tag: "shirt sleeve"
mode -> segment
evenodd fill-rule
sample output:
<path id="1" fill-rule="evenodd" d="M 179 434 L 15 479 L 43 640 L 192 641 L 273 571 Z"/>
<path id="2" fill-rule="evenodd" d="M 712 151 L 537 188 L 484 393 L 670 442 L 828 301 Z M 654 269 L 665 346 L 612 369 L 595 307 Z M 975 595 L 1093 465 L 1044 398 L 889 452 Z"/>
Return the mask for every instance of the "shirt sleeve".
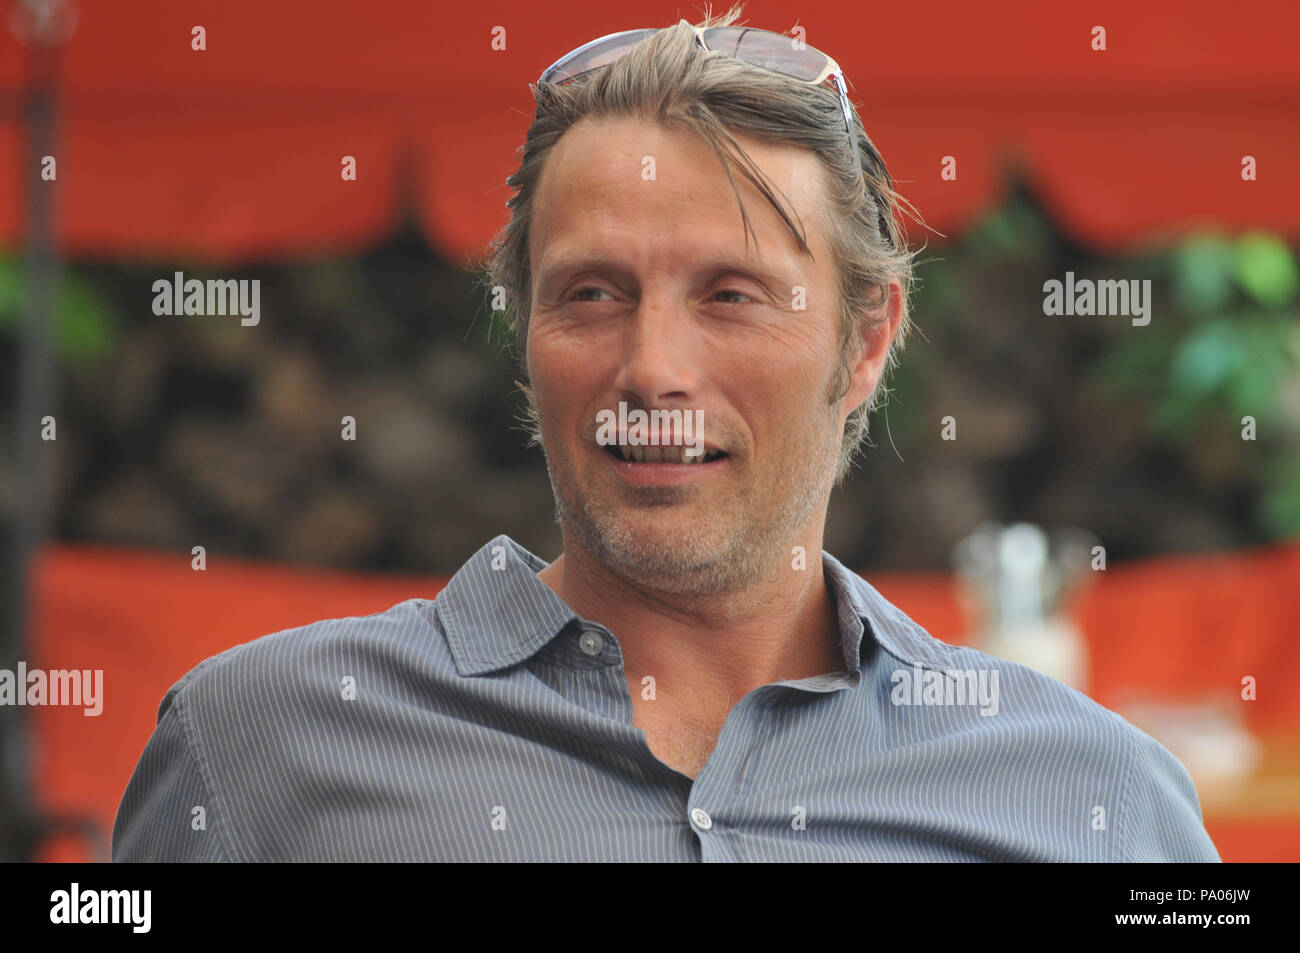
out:
<path id="1" fill-rule="evenodd" d="M 205 779 L 203 763 L 191 742 L 191 726 L 186 713 L 182 682 L 169 691 L 160 705 L 157 726 L 145 748 L 124 793 L 113 828 L 112 855 L 113 862 L 214 862 L 231 860 L 221 844 L 216 824 L 219 813 L 215 795 Z"/>
<path id="2" fill-rule="evenodd" d="M 1221 862 L 1220 857 L 1203 824 L 1199 802 L 1192 780 L 1185 767 L 1165 748 L 1149 735 L 1134 727 L 1130 757 L 1125 816 L 1120 820 L 1123 827 L 1123 847 L 1120 860 L 1127 862 Z"/>

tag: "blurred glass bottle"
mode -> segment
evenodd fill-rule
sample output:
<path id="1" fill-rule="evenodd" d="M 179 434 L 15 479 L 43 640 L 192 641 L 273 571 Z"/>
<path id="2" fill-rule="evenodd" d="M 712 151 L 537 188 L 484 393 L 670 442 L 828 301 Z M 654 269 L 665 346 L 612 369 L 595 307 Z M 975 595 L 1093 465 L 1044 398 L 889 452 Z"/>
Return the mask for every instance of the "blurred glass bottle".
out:
<path id="1" fill-rule="evenodd" d="M 1042 527 L 1027 523 L 1006 524 L 985 523 L 954 547 L 953 556 L 969 618 L 975 619 L 973 646 L 991 655 L 1022 664 L 1058 680 L 1081 692 L 1086 690 L 1088 671 L 1087 645 L 1079 626 L 1066 614 L 1065 603 L 1088 573 L 1096 537 L 1082 530 L 1061 530 L 1050 536 Z"/>

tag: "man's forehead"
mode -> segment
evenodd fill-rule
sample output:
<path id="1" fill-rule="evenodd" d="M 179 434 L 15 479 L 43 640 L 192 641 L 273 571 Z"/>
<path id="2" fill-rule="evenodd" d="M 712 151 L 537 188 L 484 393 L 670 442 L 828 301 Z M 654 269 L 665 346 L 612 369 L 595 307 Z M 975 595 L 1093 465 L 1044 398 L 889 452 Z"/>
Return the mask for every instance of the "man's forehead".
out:
<path id="1" fill-rule="evenodd" d="M 759 249 L 746 233 L 736 195 L 716 153 L 696 133 L 635 119 L 580 121 L 557 143 L 546 162 L 535 199 L 530 245 L 535 267 L 551 257 L 551 244 L 561 243 L 565 257 L 598 241 L 601 234 L 613 235 L 647 221 L 670 227 L 674 241 L 713 248 L 729 257 L 785 265 L 806 259 L 786 224 L 758 189 L 733 163 L 731 175 L 743 198 L 750 223 L 762 238 Z M 809 150 L 735 136 L 761 170 L 788 212 L 802 226 L 810 245 L 816 244 L 825 184 L 818 160 Z"/>

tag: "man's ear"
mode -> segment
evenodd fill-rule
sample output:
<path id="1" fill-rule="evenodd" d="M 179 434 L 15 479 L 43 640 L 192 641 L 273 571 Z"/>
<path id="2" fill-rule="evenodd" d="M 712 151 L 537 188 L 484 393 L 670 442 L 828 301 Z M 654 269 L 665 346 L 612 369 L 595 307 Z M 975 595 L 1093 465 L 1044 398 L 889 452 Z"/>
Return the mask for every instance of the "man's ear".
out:
<path id="1" fill-rule="evenodd" d="M 859 351 L 858 358 L 851 371 L 850 386 L 845 396 L 842 408 L 845 418 L 870 398 L 879 382 L 890 347 L 898 331 L 903 311 L 903 300 L 901 282 L 897 279 L 892 279 L 887 288 L 888 297 L 883 307 L 878 310 L 873 323 L 860 329 L 857 344 Z"/>

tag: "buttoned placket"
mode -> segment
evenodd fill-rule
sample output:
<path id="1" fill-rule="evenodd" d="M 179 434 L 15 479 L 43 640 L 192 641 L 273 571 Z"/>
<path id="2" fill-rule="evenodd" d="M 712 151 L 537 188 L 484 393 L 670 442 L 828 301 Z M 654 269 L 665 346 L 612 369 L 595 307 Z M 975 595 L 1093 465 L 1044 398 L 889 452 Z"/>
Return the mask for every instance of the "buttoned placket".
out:
<path id="1" fill-rule="evenodd" d="M 717 814 L 747 795 L 749 780 L 760 761 L 766 720 L 762 712 L 786 689 L 807 690 L 824 693 L 852 687 L 852 678 L 841 673 L 761 686 L 748 693 L 729 712 L 719 733 L 714 751 L 691 784 L 685 807 L 687 821 L 695 837 L 701 862 L 721 862 L 753 860 L 741 851 L 735 838 L 726 836 L 726 828 L 717 821 Z M 614 690 L 631 728 L 633 703 L 617 640 L 611 633 L 596 624 L 583 622 L 576 638 L 577 647 L 586 656 L 594 659 L 605 656 L 609 665 L 603 669 L 617 685 Z M 645 742 L 643 733 L 638 732 L 644 756 L 664 770 L 671 770 L 656 757 Z M 743 746 L 744 750 L 722 761 L 720 753 Z M 744 742 L 737 742 L 737 734 L 748 736 Z"/>

